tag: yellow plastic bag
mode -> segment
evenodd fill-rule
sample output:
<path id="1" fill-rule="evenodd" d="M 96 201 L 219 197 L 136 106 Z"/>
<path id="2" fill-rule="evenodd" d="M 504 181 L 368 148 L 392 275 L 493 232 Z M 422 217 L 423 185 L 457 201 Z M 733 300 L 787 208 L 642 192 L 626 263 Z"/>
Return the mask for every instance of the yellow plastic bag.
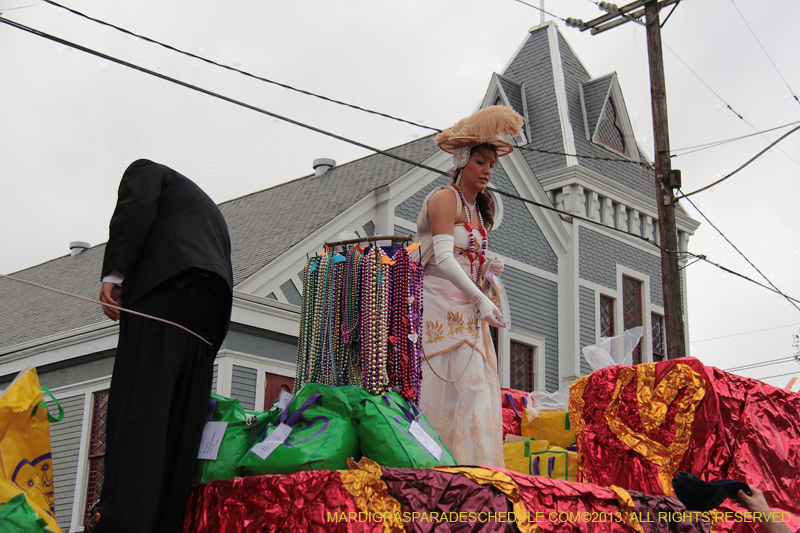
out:
<path id="1" fill-rule="evenodd" d="M 35 367 L 20 372 L 0 398 L 0 475 L 0 501 L 5 502 L 20 493 L 25 493 L 28 502 L 38 515 L 46 520 L 49 528 L 57 532 L 61 531 L 55 521 L 54 491 L 50 434 L 50 421 L 63 420 L 63 411 L 56 400 L 61 418 L 53 418 L 47 411 Z"/>
<path id="2" fill-rule="evenodd" d="M 521 425 L 521 430 L 522 436 L 532 438 L 538 440 L 544 440 L 555 445 L 565 448 L 575 444 L 575 433 L 571 428 L 569 416 L 567 411 L 541 411 L 532 413 L 530 409 L 524 409 Z"/>
<path id="3" fill-rule="evenodd" d="M 504 443 L 504 457 L 506 468 L 528 475 L 539 475 L 553 479 L 572 481 L 577 481 L 577 453 L 557 446 L 550 446 L 547 441 L 527 438 L 522 441 L 508 441 Z"/>

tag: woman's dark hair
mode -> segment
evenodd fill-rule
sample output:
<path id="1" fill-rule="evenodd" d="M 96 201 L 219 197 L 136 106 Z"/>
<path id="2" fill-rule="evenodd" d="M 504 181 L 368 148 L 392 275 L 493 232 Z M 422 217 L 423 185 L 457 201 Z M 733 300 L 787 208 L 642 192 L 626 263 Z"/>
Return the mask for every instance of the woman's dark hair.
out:
<path id="1" fill-rule="evenodd" d="M 482 216 L 484 224 L 487 230 L 491 229 L 493 225 L 494 215 L 494 203 L 490 194 L 481 193 L 477 195 L 476 200 Z M 496 155 L 496 147 L 489 144 L 482 144 L 471 147 L 470 151 L 470 158 L 477 149 L 481 149 L 483 148 L 491 150 Z M 452 183 L 456 183 L 462 169 L 457 169 L 452 172 Z"/>

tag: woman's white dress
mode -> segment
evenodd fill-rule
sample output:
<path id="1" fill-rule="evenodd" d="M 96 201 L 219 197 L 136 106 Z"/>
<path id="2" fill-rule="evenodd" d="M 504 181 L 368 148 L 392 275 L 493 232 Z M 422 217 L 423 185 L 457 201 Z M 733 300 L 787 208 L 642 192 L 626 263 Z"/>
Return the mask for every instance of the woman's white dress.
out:
<path id="1" fill-rule="evenodd" d="M 421 257 L 425 270 L 423 289 L 423 353 L 421 394 L 420 407 L 436 428 L 445 444 L 455 457 L 459 464 L 503 467 L 502 420 L 500 385 L 497 370 L 497 359 L 487 324 L 481 320 L 471 299 L 452 284 L 435 265 L 427 208 L 429 198 L 441 188 L 431 192 L 424 201 L 417 223 Z M 454 258 L 470 277 L 470 266 L 466 256 L 458 251 L 469 249 L 469 235 L 462 223 L 454 227 L 455 247 Z M 482 238 L 477 227 L 472 230 L 479 250 Z M 476 260 L 474 268 L 479 268 Z"/>

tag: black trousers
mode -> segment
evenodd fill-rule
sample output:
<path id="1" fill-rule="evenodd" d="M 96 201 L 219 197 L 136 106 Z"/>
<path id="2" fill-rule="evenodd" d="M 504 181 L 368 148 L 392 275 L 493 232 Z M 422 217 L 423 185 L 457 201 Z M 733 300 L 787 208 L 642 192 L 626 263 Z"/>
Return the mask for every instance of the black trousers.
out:
<path id="1" fill-rule="evenodd" d="M 181 324 L 212 342 L 212 346 L 176 327 L 127 313 L 122 313 L 119 339 L 108 404 L 104 483 L 98 508 L 100 518 L 95 533 L 124 533 L 175 532 L 179 530 L 194 473 L 201 436 L 208 413 L 214 359 L 227 330 L 231 309 L 231 293 L 225 282 L 215 276 L 208 277 L 196 271 L 187 271 L 164 283 L 137 301 L 131 309 Z"/>

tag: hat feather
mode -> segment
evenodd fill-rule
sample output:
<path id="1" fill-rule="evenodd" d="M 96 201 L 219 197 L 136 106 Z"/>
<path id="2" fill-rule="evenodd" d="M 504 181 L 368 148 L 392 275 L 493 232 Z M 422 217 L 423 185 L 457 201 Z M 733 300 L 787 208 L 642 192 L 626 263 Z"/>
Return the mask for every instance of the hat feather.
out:
<path id="1" fill-rule="evenodd" d="M 510 107 L 497 105 L 478 110 L 468 117 L 461 119 L 454 125 L 436 136 L 435 141 L 441 148 L 442 143 L 447 143 L 449 149 L 455 144 L 495 144 L 499 135 L 512 137 L 518 135 L 525 120 Z M 458 143 L 458 139 L 463 139 L 463 143 Z"/>

